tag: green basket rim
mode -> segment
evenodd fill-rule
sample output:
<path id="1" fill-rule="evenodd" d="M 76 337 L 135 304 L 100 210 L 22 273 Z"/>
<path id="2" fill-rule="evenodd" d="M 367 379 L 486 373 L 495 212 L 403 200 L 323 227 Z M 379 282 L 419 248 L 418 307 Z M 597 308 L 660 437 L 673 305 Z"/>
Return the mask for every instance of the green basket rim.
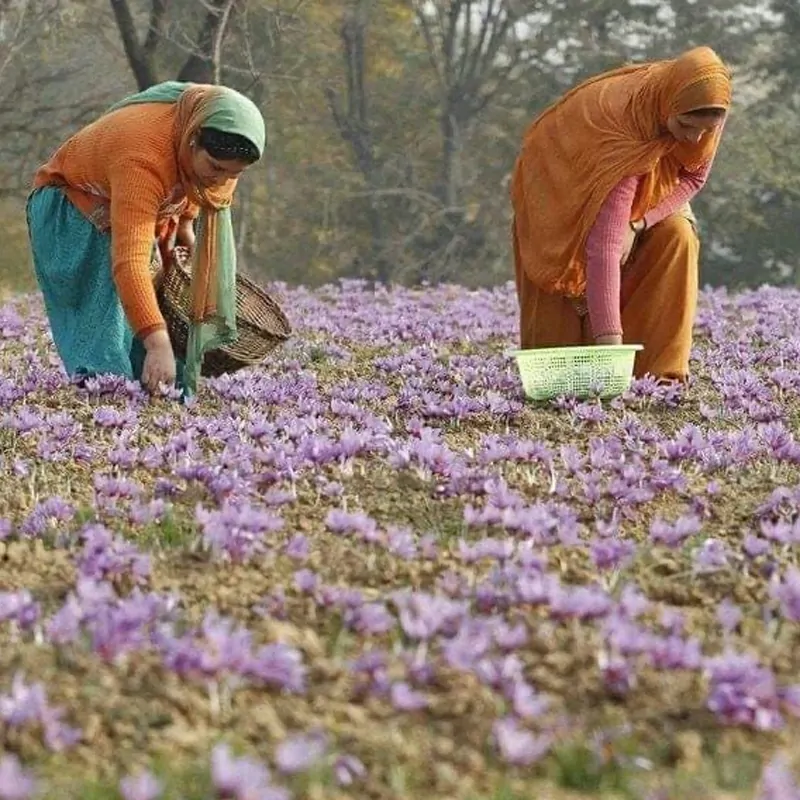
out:
<path id="1" fill-rule="evenodd" d="M 620 345 L 594 345 L 520 349 L 512 349 L 506 351 L 506 355 L 513 356 L 525 355 L 534 353 L 539 354 L 547 354 L 571 352 L 572 353 L 584 351 L 589 352 L 623 352 L 640 351 L 644 349 L 643 344 L 622 344 Z"/>

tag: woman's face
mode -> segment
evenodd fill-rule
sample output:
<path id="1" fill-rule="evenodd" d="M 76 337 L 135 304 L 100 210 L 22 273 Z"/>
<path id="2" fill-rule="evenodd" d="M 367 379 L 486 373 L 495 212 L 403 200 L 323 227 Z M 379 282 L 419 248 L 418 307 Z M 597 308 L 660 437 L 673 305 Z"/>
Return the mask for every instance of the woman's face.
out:
<path id="1" fill-rule="evenodd" d="M 236 160 L 222 160 L 213 158 L 203 147 L 196 147 L 193 151 L 193 172 L 203 188 L 213 188 L 222 186 L 231 180 L 238 179 L 244 171 L 250 164 L 244 161 Z"/>
<path id="2" fill-rule="evenodd" d="M 673 114 L 667 119 L 667 127 L 672 136 L 679 142 L 697 143 L 723 123 L 724 117 L 708 115 Z"/>

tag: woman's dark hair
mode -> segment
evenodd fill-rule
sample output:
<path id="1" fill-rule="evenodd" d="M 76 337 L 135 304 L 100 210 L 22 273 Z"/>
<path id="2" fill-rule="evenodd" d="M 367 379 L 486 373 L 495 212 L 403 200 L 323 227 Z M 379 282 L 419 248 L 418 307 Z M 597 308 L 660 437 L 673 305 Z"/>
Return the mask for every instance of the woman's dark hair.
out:
<path id="1" fill-rule="evenodd" d="M 693 111 L 686 112 L 685 116 L 696 117 L 705 117 L 722 118 L 727 114 L 726 109 L 714 106 L 704 107 L 691 110 Z"/>
<path id="2" fill-rule="evenodd" d="M 198 140 L 198 145 L 209 153 L 211 157 L 221 161 L 232 160 L 244 161 L 251 164 L 259 160 L 259 153 L 257 147 L 247 138 L 238 134 L 224 132 L 210 127 L 204 127 L 199 131 Z"/>

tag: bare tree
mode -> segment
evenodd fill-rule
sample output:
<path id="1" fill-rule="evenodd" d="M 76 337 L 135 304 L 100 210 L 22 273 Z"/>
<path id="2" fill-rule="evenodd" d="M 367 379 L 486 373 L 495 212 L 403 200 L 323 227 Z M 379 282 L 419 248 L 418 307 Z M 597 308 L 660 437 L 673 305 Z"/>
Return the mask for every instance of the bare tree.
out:
<path id="1" fill-rule="evenodd" d="M 161 80 L 156 67 L 156 55 L 161 43 L 167 41 L 177 44 L 177 39 L 170 31 L 168 14 L 176 5 L 170 0 L 151 0 L 148 25 L 143 41 L 140 36 L 129 0 L 109 0 L 116 22 L 127 58 L 140 90 L 145 89 Z M 221 51 L 223 41 L 237 7 L 244 4 L 247 0 L 194 0 L 198 10 L 204 11 L 203 20 L 195 37 L 190 37 L 183 33 L 179 45 L 188 54 L 177 75 L 177 80 L 201 83 L 211 83 L 219 80 Z"/>
<path id="2" fill-rule="evenodd" d="M 54 131 L 71 130 L 92 115 L 95 104 L 103 104 L 102 91 L 72 90 L 71 80 L 79 75 L 84 65 L 77 63 L 68 66 L 42 58 L 42 52 L 51 46 L 64 28 L 73 6 L 70 0 L 0 0 L 0 130 L 0 197 L 22 197 L 30 190 L 30 178 L 51 142 Z"/>
<path id="3" fill-rule="evenodd" d="M 45 0 L 35 3 L 30 0 L 0 0 L 0 78 L 4 75 L 9 67 L 37 37 L 43 27 L 57 18 L 61 10 L 60 0 Z"/>
<path id="4" fill-rule="evenodd" d="M 459 168 L 464 135 L 468 127 L 485 108 L 509 79 L 520 62 L 522 48 L 517 45 L 515 24 L 532 10 L 518 0 L 411 0 L 439 86 L 440 94 L 440 126 L 442 138 L 442 156 L 439 195 L 446 208 L 457 208 L 462 181 Z"/>
<path id="5" fill-rule="evenodd" d="M 347 88 L 345 102 L 340 102 L 333 88 L 327 87 L 326 94 L 333 118 L 342 137 L 350 146 L 368 192 L 368 214 L 372 246 L 372 258 L 379 282 L 387 283 L 389 279 L 389 267 L 385 257 L 384 228 L 378 194 L 380 187 L 380 169 L 376 159 L 371 125 L 369 118 L 365 77 L 366 67 L 365 44 L 368 21 L 369 0 L 355 0 L 345 12 L 340 31 Z"/>

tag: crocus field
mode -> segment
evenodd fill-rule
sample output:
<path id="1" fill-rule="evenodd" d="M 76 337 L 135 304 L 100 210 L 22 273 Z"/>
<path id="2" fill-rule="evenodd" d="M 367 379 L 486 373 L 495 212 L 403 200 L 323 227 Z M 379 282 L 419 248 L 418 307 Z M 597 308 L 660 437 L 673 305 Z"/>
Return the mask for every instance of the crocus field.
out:
<path id="1" fill-rule="evenodd" d="M 151 399 L 136 385 L 104 376 L 73 387 L 61 371 L 37 296 L 13 296 L 0 309 L 0 800 L 51 798 L 147 800 L 385 798 L 500 800 L 579 797 L 796 799 L 800 710 L 800 439 L 800 292 L 765 288 L 743 294 L 705 291 L 697 320 L 692 382 L 682 389 L 641 380 L 614 402 L 525 403 L 514 363 L 505 354 L 516 339 L 516 302 L 512 286 L 473 292 L 458 287 L 383 291 L 347 282 L 314 291 L 275 285 L 296 334 L 264 367 L 208 381 L 186 406 L 168 396 Z"/>

